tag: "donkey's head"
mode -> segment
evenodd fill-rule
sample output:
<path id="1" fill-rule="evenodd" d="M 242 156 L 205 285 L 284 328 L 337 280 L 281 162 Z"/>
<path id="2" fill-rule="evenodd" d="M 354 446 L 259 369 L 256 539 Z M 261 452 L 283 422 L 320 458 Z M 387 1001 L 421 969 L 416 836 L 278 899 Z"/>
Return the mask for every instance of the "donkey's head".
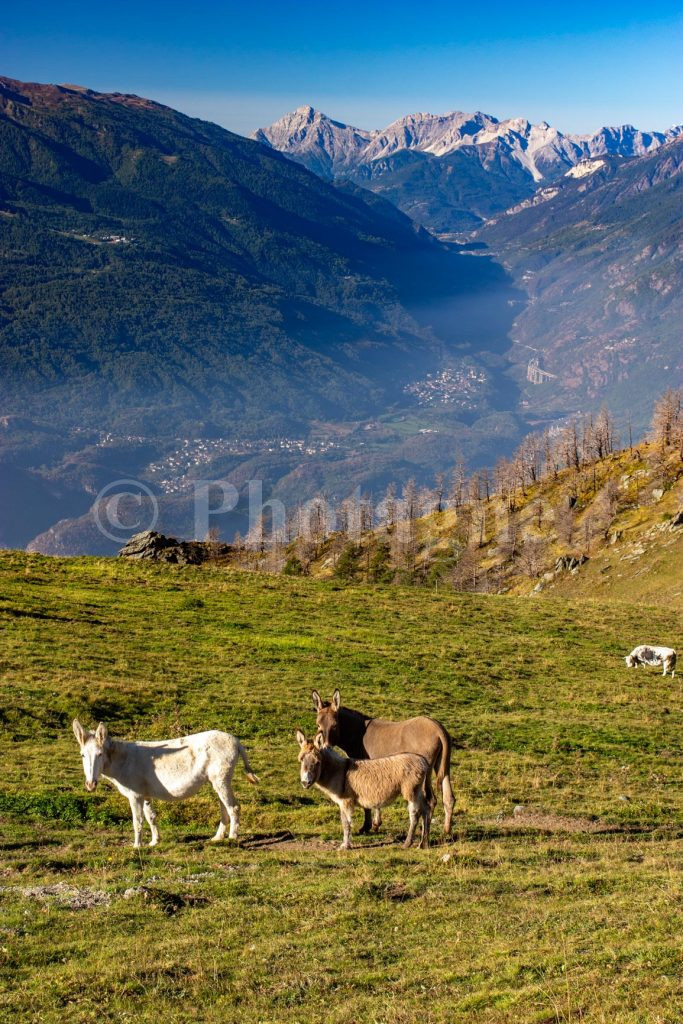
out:
<path id="1" fill-rule="evenodd" d="M 316 725 L 319 732 L 323 736 L 325 744 L 333 746 L 338 745 L 339 738 L 338 729 L 339 710 L 341 705 L 341 695 L 339 689 L 335 689 L 331 701 L 323 702 L 317 690 L 312 691 L 313 706 L 317 714 Z"/>
<path id="2" fill-rule="evenodd" d="M 317 782 L 320 776 L 322 761 L 321 751 L 327 745 L 322 735 L 319 731 L 313 740 L 308 740 L 302 730 L 298 729 L 295 734 L 300 749 L 298 758 L 300 765 L 300 780 L 303 787 L 308 788 Z"/>
<path id="3" fill-rule="evenodd" d="M 94 732 L 86 730 L 76 718 L 73 722 L 73 730 L 80 749 L 85 777 L 85 788 L 90 792 L 94 791 L 96 787 L 103 769 L 103 764 L 109 740 L 107 729 L 103 723 L 99 723 Z"/>

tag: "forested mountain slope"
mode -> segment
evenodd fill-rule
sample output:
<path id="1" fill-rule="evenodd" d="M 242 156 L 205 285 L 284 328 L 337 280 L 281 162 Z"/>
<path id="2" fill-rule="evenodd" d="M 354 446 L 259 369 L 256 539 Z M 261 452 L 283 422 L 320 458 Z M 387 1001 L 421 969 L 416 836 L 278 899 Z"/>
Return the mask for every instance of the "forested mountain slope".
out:
<path id="1" fill-rule="evenodd" d="M 683 142 L 680 138 L 649 155 L 626 161 L 605 157 L 583 164 L 580 177 L 569 177 L 538 193 L 534 200 L 499 216 L 484 226 L 478 235 L 511 271 L 530 299 L 519 311 L 512 332 L 523 401 L 531 416 L 558 415 L 606 401 L 625 429 L 629 417 L 636 435 L 643 431 L 656 392 L 683 383 Z M 540 378 L 524 380 L 532 359 L 538 359 Z"/>
<path id="2" fill-rule="evenodd" d="M 393 395 L 404 374 L 436 364 L 445 338 L 439 339 L 414 317 L 409 308 L 491 284 L 491 269 L 441 249 L 392 207 L 336 190 L 277 154 L 233 134 L 139 98 L 2 80 L 0 95 L 0 240 L 4 263 L 2 305 L 3 401 L 38 395 L 49 386 L 54 418 L 77 416 L 88 424 L 125 417 L 127 428 L 135 429 L 130 413 L 145 424 L 162 406 L 167 427 L 229 415 L 239 417 L 245 431 L 312 416 L 369 413 L 376 407 L 376 388 Z"/>

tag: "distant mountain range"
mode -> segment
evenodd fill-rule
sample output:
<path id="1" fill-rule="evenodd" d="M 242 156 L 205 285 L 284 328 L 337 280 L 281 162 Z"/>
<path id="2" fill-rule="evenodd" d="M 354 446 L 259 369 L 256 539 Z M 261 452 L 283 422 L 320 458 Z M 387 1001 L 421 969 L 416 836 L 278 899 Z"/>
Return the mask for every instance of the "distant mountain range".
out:
<path id="1" fill-rule="evenodd" d="M 683 198 L 681 166 L 683 127 L 675 127 L 666 132 L 644 132 L 629 126 L 605 128 L 591 135 L 566 135 L 544 122 L 536 126 L 523 118 L 503 121 L 482 113 L 412 114 L 379 131 L 361 131 L 332 120 L 310 107 L 302 107 L 254 135 L 329 180 L 361 182 L 443 237 L 463 236 L 502 263 L 528 298 L 516 308 L 509 354 L 520 391 L 518 411 L 533 420 L 543 420 L 608 401 L 623 423 L 630 418 L 636 433 L 643 430 L 653 398 L 665 382 L 683 385 Z"/>
<path id="2" fill-rule="evenodd" d="M 666 132 L 645 132 L 628 125 L 614 128 L 606 127 L 591 135 L 566 135 L 544 122 L 535 125 L 522 117 L 500 121 L 485 113 L 409 114 L 381 130 L 366 131 L 338 122 L 309 106 L 304 106 L 253 134 L 252 138 L 283 153 L 328 180 L 352 180 L 389 199 L 418 222 L 438 233 L 469 231 L 495 213 L 533 195 L 539 184 L 553 181 L 587 159 L 606 156 L 629 157 L 647 155 L 683 133 L 683 126 L 675 127 Z"/>

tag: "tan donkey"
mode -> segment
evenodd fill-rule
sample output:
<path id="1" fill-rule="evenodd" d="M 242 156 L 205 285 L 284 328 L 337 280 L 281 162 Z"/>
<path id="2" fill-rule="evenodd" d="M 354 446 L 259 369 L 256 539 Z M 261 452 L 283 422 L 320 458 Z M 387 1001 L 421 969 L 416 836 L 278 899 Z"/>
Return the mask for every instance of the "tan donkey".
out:
<path id="1" fill-rule="evenodd" d="M 297 730 L 295 735 L 299 746 L 300 780 L 305 789 L 314 785 L 339 806 L 343 833 L 342 849 L 350 849 L 353 812 L 356 806 L 364 808 L 382 808 L 401 796 L 408 804 L 409 828 L 404 845 L 406 849 L 412 845 L 418 818 L 422 821 L 420 848 L 428 848 L 432 809 L 432 795 L 429 777 L 431 770 L 428 760 L 418 754 L 402 753 L 376 759 L 356 760 L 342 756 L 325 743 L 324 737 L 319 732 L 313 740 L 308 740 L 302 730 Z"/>
<path id="2" fill-rule="evenodd" d="M 429 779 L 433 770 L 436 776 L 436 786 L 433 792 L 430 787 L 429 797 L 434 812 L 437 794 L 441 791 L 444 807 L 444 835 L 451 832 L 454 798 L 450 778 L 451 738 L 444 726 L 437 720 L 424 715 L 401 721 L 393 721 L 370 716 L 341 705 L 341 693 L 337 688 L 330 701 L 323 701 L 316 689 L 312 693 L 313 704 L 317 715 L 316 726 L 328 745 L 340 747 L 349 757 L 359 760 L 369 758 L 375 759 L 404 752 L 414 753 L 425 757 L 430 766 Z M 368 832 L 371 825 L 376 831 L 381 825 L 381 811 L 376 807 L 365 811 L 365 820 L 361 832 Z"/>

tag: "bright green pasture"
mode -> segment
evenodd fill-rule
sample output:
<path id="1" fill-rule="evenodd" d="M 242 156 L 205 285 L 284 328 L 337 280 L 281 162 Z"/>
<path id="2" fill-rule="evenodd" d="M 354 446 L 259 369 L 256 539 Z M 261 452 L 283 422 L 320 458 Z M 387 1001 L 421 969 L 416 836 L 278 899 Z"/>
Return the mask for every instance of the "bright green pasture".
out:
<path id="1" fill-rule="evenodd" d="M 620 604 L 463 595 L 377 587 L 348 588 L 296 579 L 88 559 L 57 560 L 3 552 L 0 568 L 0 1019 L 31 1022 L 94 1021 L 378 1024 L 585 1021 L 678 1024 L 683 1018 L 681 983 L 682 741 L 681 682 L 648 670 L 626 671 L 622 657 L 637 641 L 656 640 L 683 647 L 680 619 L 671 611 Z M 328 695 L 337 685 L 348 705 L 393 718 L 428 712 L 446 723 L 454 739 L 453 781 L 458 811 L 452 843 L 441 840 L 439 807 L 432 850 L 404 852 L 398 844 L 407 821 L 403 805 L 388 808 L 380 837 L 359 838 L 356 851 L 340 853 L 338 811 L 319 794 L 299 787 L 293 729 L 313 730 L 311 688 Z M 261 786 L 251 787 L 238 766 L 234 781 L 242 806 L 242 844 L 206 844 L 219 819 L 212 791 L 181 805 L 159 808 L 162 842 L 156 850 L 133 851 L 128 806 L 109 786 L 86 795 L 71 720 L 76 714 L 86 723 L 105 720 L 115 735 L 153 739 L 216 727 L 235 732 L 247 747 Z M 73 910 L 72 899 L 97 905 Z"/>

